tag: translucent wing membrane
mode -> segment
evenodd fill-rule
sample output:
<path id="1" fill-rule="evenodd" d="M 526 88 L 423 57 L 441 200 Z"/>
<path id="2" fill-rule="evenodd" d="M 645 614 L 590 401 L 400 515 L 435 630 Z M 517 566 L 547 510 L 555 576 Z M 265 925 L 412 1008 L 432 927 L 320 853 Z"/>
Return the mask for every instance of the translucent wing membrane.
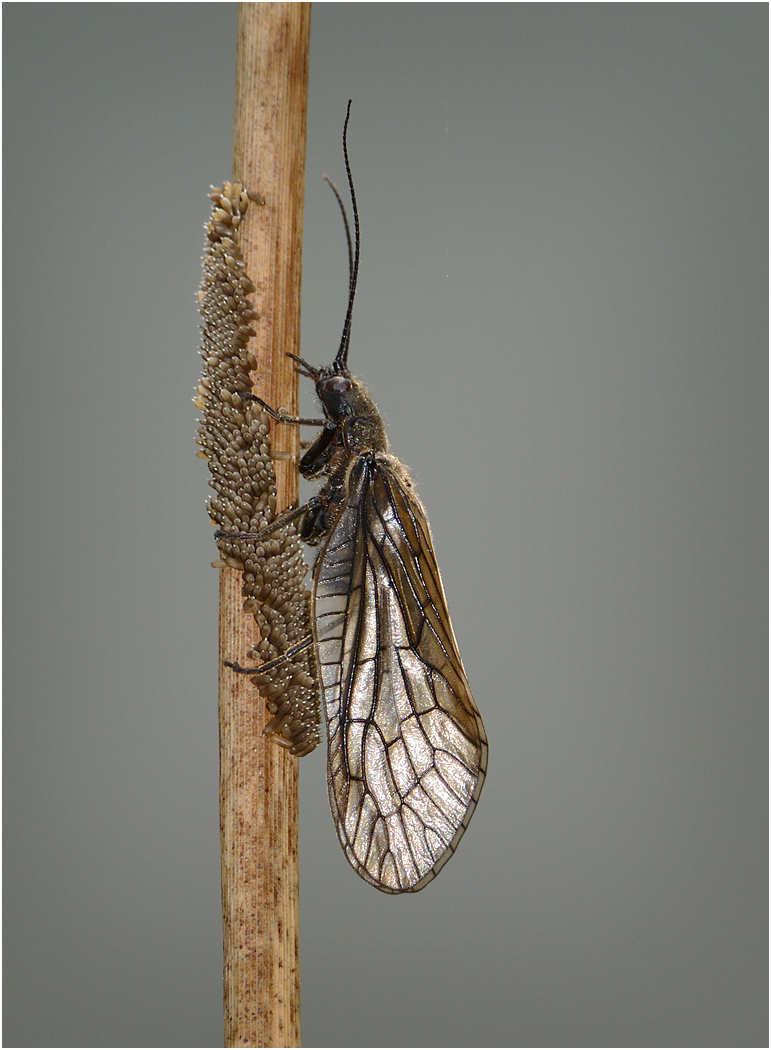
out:
<path id="1" fill-rule="evenodd" d="M 315 629 L 322 689 L 328 729 L 328 765 L 330 800 L 340 841 L 352 866 L 362 877 L 386 893 L 421 890 L 451 856 L 478 802 L 488 761 L 485 730 L 469 688 L 451 626 L 426 516 L 403 467 L 389 455 L 368 452 L 357 458 L 350 471 L 346 504 L 317 560 L 314 572 Z"/>

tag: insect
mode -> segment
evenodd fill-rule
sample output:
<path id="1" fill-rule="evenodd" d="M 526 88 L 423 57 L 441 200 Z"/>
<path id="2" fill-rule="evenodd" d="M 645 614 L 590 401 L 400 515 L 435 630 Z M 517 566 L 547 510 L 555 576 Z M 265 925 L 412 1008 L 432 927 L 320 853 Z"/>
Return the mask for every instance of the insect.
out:
<path id="1" fill-rule="evenodd" d="M 479 800 L 487 766 L 488 746 L 483 724 L 471 693 L 452 628 L 426 515 L 406 468 L 390 454 L 384 422 L 363 383 L 348 370 L 348 354 L 360 252 L 359 218 L 347 147 L 350 101 L 343 130 L 343 149 L 355 230 L 355 248 L 342 198 L 330 182 L 343 214 L 349 253 L 349 300 L 339 349 L 331 366 L 317 367 L 292 354 L 300 374 L 312 380 L 324 413 L 321 419 L 292 418 L 251 395 L 280 424 L 322 426 L 299 462 L 302 476 L 322 481 L 319 493 L 303 505 L 283 513 L 258 539 L 295 520 L 302 540 L 319 549 L 312 572 L 312 634 L 291 649 L 293 655 L 306 646 L 314 645 L 328 739 L 328 789 L 335 826 L 347 859 L 361 877 L 384 892 L 420 891 L 452 856 Z M 234 670 L 250 674 L 255 670 L 230 664 Z"/>

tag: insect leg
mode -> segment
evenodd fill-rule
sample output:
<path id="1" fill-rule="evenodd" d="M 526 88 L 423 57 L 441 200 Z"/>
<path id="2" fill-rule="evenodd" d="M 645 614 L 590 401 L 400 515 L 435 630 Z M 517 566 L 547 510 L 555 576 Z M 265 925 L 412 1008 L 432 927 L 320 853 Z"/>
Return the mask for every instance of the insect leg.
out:
<path id="1" fill-rule="evenodd" d="M 302 457 L 300 463 L 300 472 L 305 477 L 312 477 L 321 471 L 331 457 L 333 451 L 330 447 L 338 429 L 337 425 L 329 421 L 324 421 L 322 430 L 317 436 Z"/>
<path id="2" fill-rule="evenodd" d="M 310 646 L 313 642 L 313 635 L 308 635 L 293 645 L 279 656 L 270 661 L 256 667 L 244 667 L 234 662 L 226 660 L 222 662 L 237 673 L 242 674 L 258 674 L 273 669 Z"/>
<path id="3" fill-rule="evenodd" d="M 261 542 L 268 538 L 281 528 L 310 511 L 317 511 L 322 505 L 321 497 L 315 496 L 297 508 L 288 510 L 281 514 L 268 526 L 256 534 L 248 533 L 232 533 L 221 530 L 215 530 L 215 539 L 226 539 L 247 540 Z"/>
<path id="4" fill-rule="evenodd" d="M 278 422 L 293 425 L 324 426 L 327 421 L 323 419 L 296 417 L 292 417 L 285 413 L 275 410 L 266 404 L 264 400 L 257 396 L 248 392 L 242 392 L 240 395 L 242 400 L 254 402 L 258 404 L 272 418 Z"/>

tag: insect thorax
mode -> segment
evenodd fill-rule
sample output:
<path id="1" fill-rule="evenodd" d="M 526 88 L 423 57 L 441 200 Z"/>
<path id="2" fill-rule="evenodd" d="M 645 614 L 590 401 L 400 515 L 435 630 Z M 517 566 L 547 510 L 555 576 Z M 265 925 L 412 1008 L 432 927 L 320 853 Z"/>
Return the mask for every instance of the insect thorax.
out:
<path id="1" fill-rule="evenodd" d="M 357 377 L 351 376 L 352 387 L 350 401 L 352 413 L 344 422 L 345 443 L 347 450 L 353 457 L 367 451 L 382 452 L 387 453 L 389 447 L 385 424 L 374 401 L 368 391 Z"/>

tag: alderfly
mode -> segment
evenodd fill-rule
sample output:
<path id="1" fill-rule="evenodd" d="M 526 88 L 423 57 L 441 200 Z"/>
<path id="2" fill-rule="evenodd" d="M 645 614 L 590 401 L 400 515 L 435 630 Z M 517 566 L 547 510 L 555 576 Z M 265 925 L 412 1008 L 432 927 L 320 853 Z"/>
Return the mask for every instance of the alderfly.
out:
<path id="1" fill-rule="evenodd" d="M 292 354 L 299 373 L 313 381 L 323 410 L 323 419 L 292 418 L 250 395 L 278 423 L 323 427 L 302 457 L 298 468 L 303 477 L 321 480 L 321 489 L 308 502 L 281 515 L 260 535 L 243 538 L 263 539 L 295 520 L 301 539 L 319 549 L 312 572 L 312 634 L 287 651 L 287 657 L 313 645 L 328 735 L 328 789 L 336 830 L 348 861 L 361 877 L 384 892 L 418 891 L 431 881 L 454 852 L 478 802 L 487 767 L 488 747 L 484 727 L 471 693 L 452 628 L 426 515 L 406 468 L 390 453 L 384 422 L 363 383 L 348 370 L 348 354 L 360 252 L 359 218 L 347 147 L 350 101 L 343 130 L 343 151 L 351 198 L 355 237 L 352 245 L 346 209 L 333 185 L 346 227 L 349 256 L 349 299 L 339 349 L 332 365 L 319 368 Z M 235 671 L 254 674 L 262 669 L 229 664 Z"/>

